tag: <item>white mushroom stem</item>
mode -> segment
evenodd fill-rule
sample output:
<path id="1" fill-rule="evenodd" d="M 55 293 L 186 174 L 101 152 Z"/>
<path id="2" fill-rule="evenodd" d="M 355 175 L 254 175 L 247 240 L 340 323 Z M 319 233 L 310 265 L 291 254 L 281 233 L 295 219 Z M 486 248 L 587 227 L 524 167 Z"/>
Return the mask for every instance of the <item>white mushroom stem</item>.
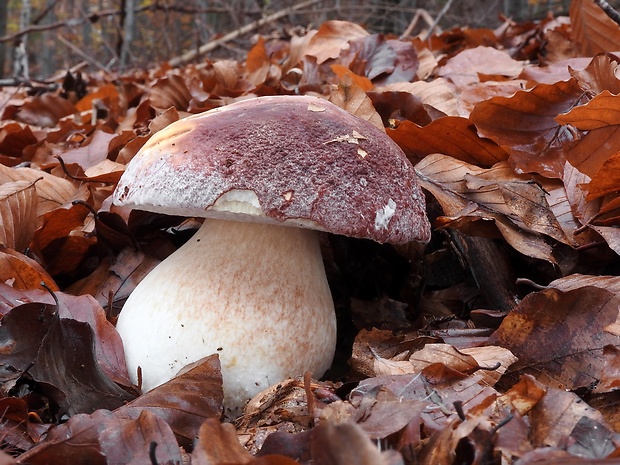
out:
<path id="1" fill-rule="evenodd" d="M 197 233 L 182 247 L 156 267 L 135 289 L 123 307 L 117 326 L 124 343 L 127 362 L 133 381 L 137 382 L 137 370 L 141 366 L 143 391 L 147 391 L 169 380 L 184 366 L 210 354 L 217 353 L 221 359 L 226 408 L 229 415 L 238 413 L 246 401 L 261 390 L 288 377 L 311 371 L 314 376 L 321 376 L 330 365 L 334 353 L 336 337 L 336 323 L 333 303 L 325 274 L 317 233 L 311 230 L 268 224 L 207 219 Z"/>

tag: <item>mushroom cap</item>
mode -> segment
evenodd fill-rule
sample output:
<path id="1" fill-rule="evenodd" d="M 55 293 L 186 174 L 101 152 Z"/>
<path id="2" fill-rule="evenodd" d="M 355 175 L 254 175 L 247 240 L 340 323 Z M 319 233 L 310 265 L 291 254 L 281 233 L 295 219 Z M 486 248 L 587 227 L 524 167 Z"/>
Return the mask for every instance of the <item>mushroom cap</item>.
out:
<path id="1" fill-rule="evenodd" d="M 251 98 L 186 118 L 173 123 L 150 138 L 129 164 L 114 193 L 114 203 L 138 209 L 182 216 L 210 217 L 237 220 L 274 222 L 286 225 L 310 228 L 352 237 L 371 239 L 378 242 L 401 243 L 412 241 L 427 242 L 430 237 L 430 227 L 425 211 L 425 201 L 412 166 L 400 148 L 380 129 L 321 98 L 309 96 L 268 96 Z"/>

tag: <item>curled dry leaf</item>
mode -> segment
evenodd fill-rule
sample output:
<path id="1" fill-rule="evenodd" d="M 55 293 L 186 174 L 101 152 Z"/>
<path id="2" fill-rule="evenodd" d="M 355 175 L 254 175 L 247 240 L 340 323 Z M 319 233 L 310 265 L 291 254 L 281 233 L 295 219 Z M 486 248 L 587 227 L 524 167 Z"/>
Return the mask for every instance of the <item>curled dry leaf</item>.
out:
<path id="1" fill-rule="evenodd" d="M 20 253 L 0 245 L 0 282 L 6 283 L 16 289 L 24 290 L 40 288 L 42 282 L 52 291 L 58 291 L 59 289 L 57 285 L 51 277 L 41 266 L 38 262 Z"/>
<path id="2" fill-rule="evenodd" d="M 44 214 L 64 204 L 74 197 L 77 187 L 71 182 L 40 170 L 28 168 L 10 168 L 0 164 L 0 184 L 4 184 L 10 182 L 26 182 L 33 183 L 38 197 L 38 202 L 36 205 L 36 214 L 38 219 L 39 225 Z"/>
<path id="3" fill-rule="evenodd" d="M 474 126 L 468 119 L 454 116 L 448 116 L 431 121 L 427 126 L 421 126 L 409 121 L 401 121 L 396 128 L 387 130 L 388 135 L 402 148 L 412 163 L 416 164 L 426 156 L 431 154 L 440 153 L 468 163 L 477 165 L 481 167 L 490 167 L 496 163 L 508 159 L 508 154 L 493 141 L 479 137 Z"/>
<path id="4" fill-rule="evenodd" d="M 182 76 L 172 73 L 157 80 L 151 88 L 149 98 L 153 107 L 163 110 L 173 107 L 178 111 L 187 111 L 189 107 L 192 97 L 186 84 Z"/>
<path id="5" fill-rule="evenodd" d="M 220 418 L 223 411 L 223 394 L 220 364 L 217 355 L 213 355 L 200 360 L 168 382 L 154 389 L 117 409 L 115 413 L 123 418 L 138 418 L 143 410 L 148 410 L 167 422 L 179 440 L 186 445 L 190 444 L 198 435 L 200 427 L 207 418 Z"/>
<path id="6" fill-rule="evenodd" d="M 352 114 L 371 123 L 381 130 L 386 131 L 381 118 L 373 106 L 371 99 L 367 95 L 360 87 L 353 82 L 344 82 L 336 87 L 332 87 L 330 92 L 329 101 Z"/>
<path id="7" fill-rule="evenodd" d="M 574 393 L 561 389 L 549 388 L 546 394 L 536 405 L 529 414 L 531 425 L 531 436 L 534 447 L 546 446 L 557 447 L 568 438 L 575 427 L 583 417 L 588 418 L 605 425 L 605 421 L 600 412 L 591 407 Z"/>
<path id="8" fill-rule="evenodd" d="M 479 220 L 493 220 L 499 231 L 511 246 L 525 255 L 555 262 L 550 248 L 541 235 L 546 235 L 560 242 L 571 245 L 573 243 L 563 230 L 547 202 L 545 189 L 530 177 L 515 174 L 506 162 L 499 163 L 487 170 L 438 154 L 428 156 L 416 165 L 415 169 L 420 178 L 420 184 L 438 200 L 447 216 L 438 218 L 438 224 L 444 227 L 466 227 L 468 222 Z"/>
<path id="9" fill-rule="evenodd" d="M 440 67 L 438 71 L 439 76 L 448 79 L 453 82 L 457 88 L 462 88 L 475 83 L 480 82 L 480 75 L 497 75 L 514 78 L 520 74 L 524 67 L 523 63 L 513 59 L 509 54 L 492 47 L 479 46 L 471 49 L 464 50 L 448 60 L 446 64 Z"/>
<path id="10" fill-rule="evenodd" d="M 43 441 L 20 457 L 20 463 L 53 465 L 71 463 L 83 463 L 107 465 L 113 463 L 151 463 L 150 452 L 150 445 L 156 443 L 154 454 L 158 462 L 176 465 L 180 465 L 182 461 L 180 450 L 168 425 L 155 415 L 147 411 L 142 412 L 136 419 L 128 419 L 106 410 L 99 410 L 90 415 L 82 414 L 71 417 L 67 422 L 52 429 Z"/>
<path id="11" fill-rule="evenodd" d="M 97 360 L 94 348 L 94 334 L 90 324 L 71 319 L 57 317 L 53 321 L 43 339 L 33 365 L 28 371 L 34 380 L 38 382 L 44 392 L 60 406 L 61 412 L 71 415 L 79 413 L 91 413 L 100 408 L 111 409 L 117 408 L 134 397 L 118 386 L 102 369 Z"/>
<path id="12" fill-rule="evenodd" d="M 194 449 L 192 453 L 192 464 L 197 465 L 215 465 L 227 463 L 246 464 L 252 461 L 252 456 L 243 447 L 238 441 L 235 429 L 233 425 L 229 423 L 221 423 L 215 419 L 207 419 L 200 427 Z"/>
<path id="13" fill-rule="evenodd" d="M 102 130 L 95 130 L 93 134 L 86 139 L 78 148 L 68 150 L 64 152 L 61 157 L 65 164 L 70 164 L 74 163 L 79 165 L 84 171 L 102 162 L 107 159 L 110 141 L 117 136 L 113 133 L 109 133 Z"/>
<path id="14" fill-rule="evenodd" d="M 343 50 L 348 50 L 350 46 L 349 41 L 367 37 L 369 35 L 367 31 L 360 26 L 354 23 L 344 21 L 332 20 L 322 24 L 317 32 L 311 38 L 305 51 L 305 54 L 316 58 L 318 65 L 328 60 L 337 58 Z"/>
<path id="15" fill-rule="evenodd" d="M 6 247 L 22 251 L 29 245 L 37 225 L 37 219 L 36 215 L 37 211 L 38 198 L 35 186 L 33 182 L 25 181 L 16 181 L 0 184 L 0 243 Z"/>
<path id="16" fill-rule="evenodd" d="M 620 124 L 620 111 L 619 107 L 620 101 L 620 96 L 611 94 L 608 90 L 604 90 L 584 105 L 578 106 L 563 114 L 558 115 L 555 119 L 559 124 L 569 124 L 581 130 L 588 131 L 612 125 L 616 125 Z"/>
<path id="17" fill-rule="evenodd" d="M 620 337 L 605 331 L 607 327 L 615 323 L 618 317 L 620 298 L 608 290 L 587 286 L 564 292 L 552 288 L 530 294 L 524 298 L 517 308 L 507 315 L 497 331 L 489 339 L 487 344 L 498 345 L 509 349 L 520 359 L 508 370 L 507 377 L 512 378 L 524 373 L 529 373 L 543 383 L 550 386 L 565 389 L 575 389 L 594 386 L 601 379 L 601 372 L 604 366 L 603 349 L 606 345 L 620 345 Z"/>
<path id="18" fill-rule="evenodd" d="M 378 92 L 407 92 L 419 98 L 424 104 L 432 107 L 447 116 L 459 116 L 458 101 L 453 90 L 445 79 L 441 78 L 437 78 L 429 82 L 421 81 L 401 83 L 395 83 L 375 89 Z"/>
<path id="19" fill-rule="evenodd" d="M 19 106 L 7 106 L 3 118 L 8 118 L 35 126 L 44 127 L 54 127 L 62 117 L 73 114 L 76 110 L 73 104 L 69 101 L 57 95 L 48 93 L 38 96 L 36 96 Z"/>
<path id="20" fill-rule="evenodd" d="M 132 248 L 126 248 L 120 252 L 114 260 L 103 260 L 98 268 L 86 278 L 75 283 L 67 290 L 75 295 L 88 294 L 94 297 L 103 308 L 107 308 L 110 302 L 110 298 L 112 294 L 112 302 L 115 309 L 112 313 L 117 314 L 124 302 L 139 282 L 158 264 L 159 260 L 147 255 Z"/>
<path id="21" fill-rule="evenodd" d="M 620 141 L 620 125 L 614 125 L 610 126 L 606 126 L 590 131 L 586 134 L 577 142 L 568 148 L 565 152 L 566 159 L 581 172 L 591 177 L 597 174 L 608 159 L 617 153 L 617 148 Z"/>
<path id="22" fill-rule="evenodd" d="M 479 135 L 492 139 L 510 154 L 510 162 L 519 172 L 535 172 L 548 177 L 560 178 L 563 171 L 563 152 L 565 144 L 573 139 L 555 120 L 556 115 L 567 112 L 577 104 L 583 96 L 583 92 L 574 79 L 553 84 L 539 84 L 527 91 L 520 91 L 509 97 L 495 97 L 477 104 L 471 113 L 470 120 L 477 126 Z"/>

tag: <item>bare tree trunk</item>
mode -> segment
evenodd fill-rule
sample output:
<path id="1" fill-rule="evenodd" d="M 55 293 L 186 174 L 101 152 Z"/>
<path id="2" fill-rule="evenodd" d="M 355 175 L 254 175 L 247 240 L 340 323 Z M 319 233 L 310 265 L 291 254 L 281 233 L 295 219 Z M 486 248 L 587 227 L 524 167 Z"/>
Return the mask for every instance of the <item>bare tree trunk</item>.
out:
<path id="1" fill-rule="evenodd" d="M 8 1 L 0 1 L 0 36 L 4 36 L 6 34 L 7 30 L 8 5 Z M 4 77 L 4 73 L 6 58 L 6 47 L 5 43 L 0 43 L 0 77 Z"/>
<path id="2" fill-rule="evenodd" d="M 54 34 L 52 31 L 45 31 L 42 33 L 43 47 L 41 51 L 41 75 L 45 77 L 52 75 L 55 70 L 55 59 Z M 49 11 L 47 15 L 43 20 L 44 24 L 52 24 L 56 19 L 54 11 L 50 7 L 56 2 L 53 0 L 46 0 L 46 7 Z"/>
<path id="3" fill-rule="evenodd" d="M 125 0 L 124 5 L 124 19 L 122 31 L 123 31 L 123 35 L 122 46 L 120 52 L 120 66 L 121 70 L 125 70 L 127 68 L 131 52 L 131 46 L 133 41 L 135 26 L 135 14 L 136 0 Z"/>
<path id="4" fill-rule="evenodd" d="M 25 81 L 29 80 L 29 68 L 27 50 L 27 33 L 18 39 L 14 45 L 13 68 L 13 75 L 16 79 L 25 80 Z M 25 29 L 30 25 L 31 11 L 31 5 L 30 0 L 22 0 L 22 6 L 20 14 L 20 20 L 19 24 L 20 30 Z"/>

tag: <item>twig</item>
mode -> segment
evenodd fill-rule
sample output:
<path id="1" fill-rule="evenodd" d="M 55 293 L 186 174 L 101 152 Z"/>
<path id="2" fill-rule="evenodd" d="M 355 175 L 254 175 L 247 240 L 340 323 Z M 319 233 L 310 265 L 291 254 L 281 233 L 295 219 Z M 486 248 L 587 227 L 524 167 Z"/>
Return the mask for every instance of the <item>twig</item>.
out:
<path id="1" fill-rule="evenodd" d="M 415 15 L 406 29 L 399 38 L 401 40 L 405 39 L 410 36 L 417 24 L 421 17 L 424 19 L 428 26 L 432 26 L 434 22 L 431 16 L 426 10 L 422 9 L 417 9 Z"/>
<path id="2" fill-rule="evenodd" d="M 620 24 L 620 13 L 610 5 L 607 1 L 603 0 L 595 0 L 595 2 L 615 23 Z"/>
<path id="3" fill-rule="evenodd" d="M 424 41 L 428 40 L 443 17 L 447 12 L 450 8 L 453 2 L 453 0 L 448 0 L 444 6 L 435 19 L 433 23 L 427 32 L 423 39 Z"/>
<path id="4" fill-rule="evenodd" d="M 110 70 L 96 60 L 89 56 L 74 45 L 65 39 L 61 35 L 57 35 L 57 39 L 69 48 L 83 59 L 106 73 L 110 73 Z"/>
<path id="5" fill-rule="evenodd" d="M 173 67 L 181 66 L 190 62 L 199 56 L 206 54 L 216 49 L 225 43 L 235 39 L 267 24 L 271 23 L 296 11 L 320 2 L 322 0 L 309 0 L 297 4 L 239 28 L 225 35 L 218 39 L 209 42 L 196 49 L 190 51 L 180 56 L 173 58 L 168 61 L 169 65 Z"/>
<path id="6" fill-rule="evenodd" d="M 91 13 L 82 18 L 73 18 L 57 21 L 47 24 L 33 24 L 14 33 L 8 34 L 0 37 L 0 43 L 13 41 L 23 36 L 33 32 L 38 32 L 51 30 L 65 27 L 69 28 L 78 26 L 88 22 L 93 23 L 104 17 L 121 15 L 121 11 L 117 9 L 110 9 Z M 135 9 L 134 12 L 139 13 L 149 10 L 176 11 L 175 12 L 190 14 L 207 13 L 217 13 L 226 12 L 227 10 L 223 8 L 196 8 L 177 6 L 160 5 L 156 4 L 154 5 L 146 5 Z"/>

